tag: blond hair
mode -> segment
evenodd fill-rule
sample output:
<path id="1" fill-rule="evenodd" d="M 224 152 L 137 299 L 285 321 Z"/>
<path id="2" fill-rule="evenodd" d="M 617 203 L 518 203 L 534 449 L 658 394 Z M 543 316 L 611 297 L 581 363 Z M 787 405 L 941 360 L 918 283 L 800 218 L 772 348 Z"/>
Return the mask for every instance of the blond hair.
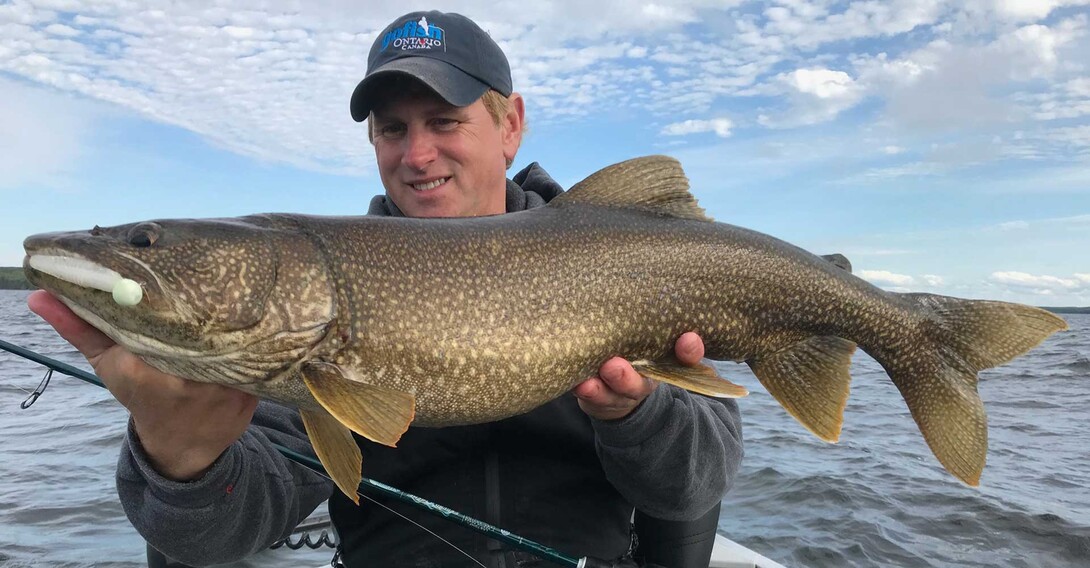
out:
<path id="1" fill-rule="evenodd" d="M 500 126 L 510 107 L 510 99 L 494 89 L 488 89 L 480 99 L 489 113 L 495 126 Z"/>

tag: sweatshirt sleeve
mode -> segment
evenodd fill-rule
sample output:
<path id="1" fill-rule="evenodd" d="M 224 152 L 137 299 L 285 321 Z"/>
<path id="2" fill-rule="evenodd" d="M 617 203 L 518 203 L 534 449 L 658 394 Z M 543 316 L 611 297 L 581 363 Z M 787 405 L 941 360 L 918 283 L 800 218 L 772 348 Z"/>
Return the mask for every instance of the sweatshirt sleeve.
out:
<path id="1" fill-rule="evenodd" d="M 596 436 L 596 449 L 608 479 L 636 508 L 652 516 L 668 520 L 690 520 L 700 517 L 718 503 L 734 482 L 743 456 L 742 426 L 737 402 L 730 399 L 714 399 L 691 393 L 668 384 L 661 384 L 630 416 L 614 421 L 592 420 Z"/>
<path id="2" fill-rule="evenodd" d="M 121 450 L 117 472 L 117 487 L 121 503 L 131 523 L 150 545 L 174 560 L 197 566 L 234 561 L 259 551 L 290 534 L 294 527 L 330 495 L 333 487 L 330 481 L 283 457 L 271 444 L 275 442 L 306 454 L 311 451 L 297 410 L 261 400 L 250 426 L 239 440 L 227 449 L 201 478 L 188 482 L 173 481 L 159 475 L 150 465 L 131 424 Z"/>

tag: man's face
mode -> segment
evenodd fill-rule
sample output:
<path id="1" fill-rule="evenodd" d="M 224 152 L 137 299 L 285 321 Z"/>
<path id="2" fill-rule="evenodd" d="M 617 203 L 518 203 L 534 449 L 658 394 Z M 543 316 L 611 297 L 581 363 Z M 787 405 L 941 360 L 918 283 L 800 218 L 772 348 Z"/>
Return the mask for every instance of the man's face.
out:
<path id="1" fill-rule="evenodd" d="M 508 157 L 513 158 L 521 135 L 521 123 L 514 127 L 507 119 L 497 126 L 480 99 L 467 107 L 455 107 L 431 93 L 393 99 L 373 112 L 374 143 L 380 175 L 388 196 L 405 215 L 412 217 L 455 217 L 500 214 L 505 212 L 506 165 Z"/>

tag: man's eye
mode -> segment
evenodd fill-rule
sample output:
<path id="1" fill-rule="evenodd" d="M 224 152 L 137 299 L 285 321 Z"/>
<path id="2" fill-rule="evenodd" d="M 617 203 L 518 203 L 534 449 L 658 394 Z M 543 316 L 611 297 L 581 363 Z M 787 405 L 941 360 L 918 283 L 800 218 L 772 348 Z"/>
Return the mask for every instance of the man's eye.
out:
<path id="1" fill-rule="evenodd" d="M 383 137 L 394 137 L 399 136 L 404 133 L 405 130 L 404 125 L 396 124 L 388 124 L 386 125 L 381 125 L 378 130 L 378 134 Z"/>
<path id="2" fill-rule="evenodd" d="M 447 130 L 451 130 L 457 127 L 460 121 L 452 118 L 436 118 L 432 120 L 432 121 L 432 126 L 438 130 L 444 131 Z"/>

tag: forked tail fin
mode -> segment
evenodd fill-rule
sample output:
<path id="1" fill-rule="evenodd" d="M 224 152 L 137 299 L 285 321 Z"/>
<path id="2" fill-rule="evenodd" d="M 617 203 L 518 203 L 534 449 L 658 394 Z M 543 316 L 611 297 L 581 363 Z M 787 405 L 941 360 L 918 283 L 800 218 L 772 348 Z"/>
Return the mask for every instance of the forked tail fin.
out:
<path id="1" fill-rule="evenodd" d="M 1003 364 L 1035 347 L 1054 332 L 1067 329 L 1067 324 L 1062 318 L 1039 308 L 1003 302 L 967 300 L 928 294 L 902 294 L 902 298 L 916 304 L 933 315 L 909 345 L 883 345 L 874 356 L 882 364 L 901 393 L 933 453 L 948 471 L 967 484 L 977 486 L 986 460 L 987 442 L 986 416 L 977 388 L 979 371 Z"/>

